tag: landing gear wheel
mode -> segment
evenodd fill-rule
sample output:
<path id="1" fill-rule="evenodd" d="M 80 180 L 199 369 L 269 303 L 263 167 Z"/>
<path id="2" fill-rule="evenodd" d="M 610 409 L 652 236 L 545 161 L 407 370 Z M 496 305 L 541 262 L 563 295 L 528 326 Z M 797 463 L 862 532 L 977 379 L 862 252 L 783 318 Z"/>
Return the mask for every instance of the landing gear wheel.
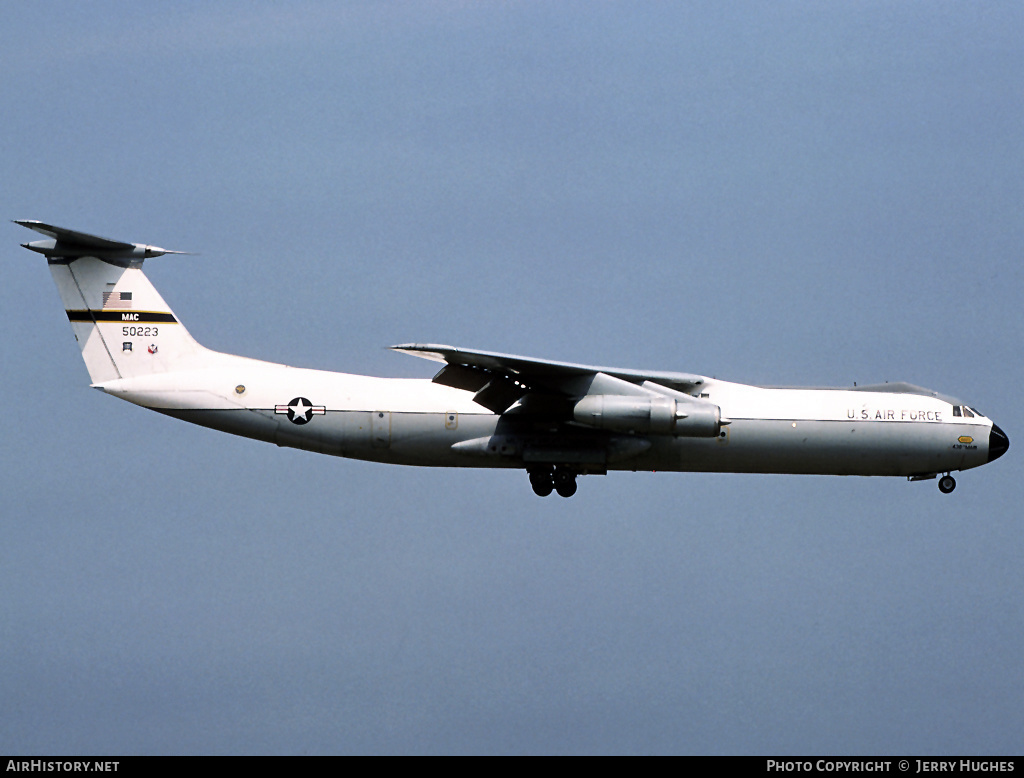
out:
<path id="1" fill-rule="evenodd" d="M 568 498 L 574 495 L 577 490 L 577 482 L 573 479 L 560 484 L 556 488 L 557 492 L 561 497 Z"/>
<path id="2" fill-rule="evenodd" d="M 554 489 L 554 485 L 551 472 L 541 470 L 529 471 L 529 477 L 531 485 L 534 491 L 538 496 L 543 497 L 549 496 Z"/>
<path id="3" fill-rule="evenodd" d="M 555 489 L 559 495 L 565 498 L 573 496 L 577 492 L 576 474 L 571 472 L 564 471 L 560 471 L 555 474 L 554 483 Z"/>
<path id="4" fill-rule="evenodd" d="M 947 474 L 939 479 L 938 484 L 939 491 L 945 494 L 949 494 L 956 488 L 956 482 L 954 478 Z"/>

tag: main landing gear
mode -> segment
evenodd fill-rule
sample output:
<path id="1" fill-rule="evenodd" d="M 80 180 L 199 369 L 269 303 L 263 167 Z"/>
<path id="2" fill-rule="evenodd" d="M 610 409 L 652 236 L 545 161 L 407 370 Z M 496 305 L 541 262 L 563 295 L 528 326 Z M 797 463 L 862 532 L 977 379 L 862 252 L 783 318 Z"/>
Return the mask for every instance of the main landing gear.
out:
<path id="1" fill-rule="evenodd" d="M 546 467 L 528 470 L 531 485 L 534 491 L 538 496 L 545 497 L 556 491 L 561 496 L 567 498 L 575 494 L 577 490 L 577 485 L 576 481 L 577 473 L 563 468 Z"/>

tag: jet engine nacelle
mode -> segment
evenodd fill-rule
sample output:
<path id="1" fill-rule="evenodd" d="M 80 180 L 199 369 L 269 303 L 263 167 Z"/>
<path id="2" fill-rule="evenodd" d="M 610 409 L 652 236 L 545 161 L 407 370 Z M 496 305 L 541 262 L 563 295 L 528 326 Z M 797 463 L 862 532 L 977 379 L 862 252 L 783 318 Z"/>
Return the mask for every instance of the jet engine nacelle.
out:
<path id="1" fill-rule="evenodd" d="M 573 414 L 576 421 L 597 428 L 625 432 L 660 434 L 671 434 L 690 437 L 716 437 L 721 429 L 721 415 L 719 406 L 700 402 L 680 402 L 669 397 L 655 396 L 648 397 L 624 395 L 591 395 L 583 398 L 574 406 Z"/>

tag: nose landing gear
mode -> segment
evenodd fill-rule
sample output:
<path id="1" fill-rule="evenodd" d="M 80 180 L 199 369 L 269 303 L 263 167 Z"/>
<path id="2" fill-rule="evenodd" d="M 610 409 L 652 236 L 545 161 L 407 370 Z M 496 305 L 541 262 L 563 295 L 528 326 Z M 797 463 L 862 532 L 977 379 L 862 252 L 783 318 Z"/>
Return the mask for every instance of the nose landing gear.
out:
<path id="1" fill-rule="evenodd" d="M 576 472 L 562 468 L 549 468 L 532 469 L 528 471 L 531 485 L 534 491 L 538 496 L 545 497 L 556 491 L 561 497 L 569 498 L 577 492 Z"/>
<path id="2" fill-rule="evenodd" d="M 938 479 L 938 489 L 944 494 L 949 494 L 955 489 L 956 485 L 955 479 L 951 475 L 947 474 Z"/>

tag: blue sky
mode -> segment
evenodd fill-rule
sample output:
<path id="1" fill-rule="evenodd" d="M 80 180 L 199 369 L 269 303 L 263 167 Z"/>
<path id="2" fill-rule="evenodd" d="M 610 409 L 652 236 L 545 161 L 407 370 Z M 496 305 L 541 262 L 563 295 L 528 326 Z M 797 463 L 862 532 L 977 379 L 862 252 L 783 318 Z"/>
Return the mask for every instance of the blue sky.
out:
<path id="1" fill-rule="evenodd" d="M 832 385 L 906 379 L 976 404 L 1017 441 L 1024 424 L 1019 406 L 1024 172 L 1024 13 L 1018 3 L 334 3 L 11 3 L 0 31 L 0 202 L 7 219 L 38 219 L 107 236 L 200 253 L 148 261 L 146 271 L 194 336 L 209 347 L 290 364 L 378 375 L 429 377 L 431 365 L 383 350 L 395 342 L 430 341 L 579 362 L 702 373 L 747 383 Z M 0 307 L 11 325 L 2 349 L 9 413 L 2 438 L 0 580 L 0 750 L 11 753 L 225 753 L 494 752 L 1019 754 L 1024 721 L 1021 488 L 1015 447 L 996 464 L 963 474 L 954 495 L 897 479 L 641 474 L 583 478 L 573 500 L 535 498 L 523 473 L 404 469 L 315 456 L 190 427 L 92 391 L 44 262 L 18 246 L 33 234 L 9 223 Z"/>

